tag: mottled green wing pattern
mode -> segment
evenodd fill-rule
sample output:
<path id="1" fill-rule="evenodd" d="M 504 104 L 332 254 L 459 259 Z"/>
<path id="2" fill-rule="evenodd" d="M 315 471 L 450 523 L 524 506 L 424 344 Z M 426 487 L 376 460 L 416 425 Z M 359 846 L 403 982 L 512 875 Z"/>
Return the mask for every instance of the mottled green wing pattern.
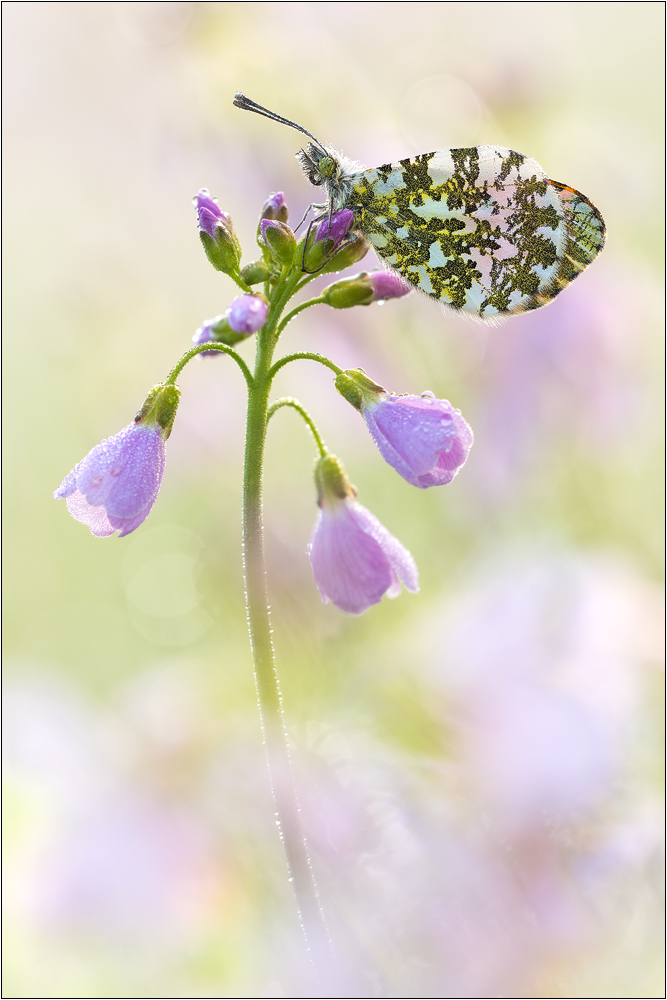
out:
<path id="1" fill-rule="evenodd" d="M 579 192 L 548 179 L 540 166 L 533 160 L 503 147 L 483 146 L 430 153 L 361 172 L 355 176 L 347 205 L 355 211 L 355 225 L 364 233 L 382 258 L 416 287 L 454 308 L 486 319 L 535 309 L 554 298 L 603 248 L 605 230 L 603 220 L 595 207 Z"/>

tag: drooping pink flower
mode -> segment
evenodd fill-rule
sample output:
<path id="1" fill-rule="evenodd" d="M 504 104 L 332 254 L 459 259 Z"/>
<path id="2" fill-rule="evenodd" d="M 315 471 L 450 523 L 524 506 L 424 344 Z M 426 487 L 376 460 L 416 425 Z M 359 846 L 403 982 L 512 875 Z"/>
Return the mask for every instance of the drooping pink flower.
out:
<path id="1" fill-rule="evenodd" d="M 89 453 L 68 475 L 54 494 L 54 498 L 64 498 L 71 515 L 88 526 L 92 534 L 101 537 L 108 537 L 118 530 L 121 538 L 136 529 L 150 513 L 159 491 L 164 471 L 166 457 L 163 433 L 158 426 L 132 423 L 115 435 L 95 446 Z"/>
<path id="2" fill-rule="evenodd" d="M 54 494 L 55 499 L 64 498 L 71 515 L 88 526 L 93 534 L 99 537 L 108 537 L 118 530 L 120 538 L 135 530 L 148 516 L 158 495 L 164 471 L 166 458 L 165 442 L 171 432 L 181 391 L 173 384 L 166 383 L 155 386 L 149 393 L 134 422 L 115 435 L 95 446 L 88 454 L 65 478 Z"/>
<path id="3" fill-rule="evenodd" d="M 384 594 L 391 598 L 398 596 L 402 585 L 412 593 L 419 591 L 418 570 L 410 553 L 369 511 L 356 501 L 355 493 L 338 459 L 328 454 L 318 464 L 316 471 L 320 512 L 312 534 L 308 552 L 316 584 L 325 603 L 330 601 L 348 614 L 359 615 L 381 600 Z"/>
<path id="4" fill-rule="evenodd" d="M 425 392 L 420 396 L 413 395 L 399 396 L 388 394 L 364 393 L 361 402 L 361 413 L 374 440 L 385 460 L 405 479 L 413 485 L 422 488 L 450 483 L 466 460 L 473 441 L 472 430 L 462 416 L 447 400 L 436 399 L 432 393 Z"/>
<path id="5" fill-rule="evenodd" d="M 432 392 L 425 392 L 420 395 L 393 395 L 368 377 L 362 369 L 349 369 L 339 374 L 334 381 L 337 389 L 362 415 L 375 442 L 385 460 L 405 479 L 413 485 L 422 488 L 450 483 L 466 460 L 473 441 L 472 430 L 462 416 L 447 400 L 436 399 Z"/>

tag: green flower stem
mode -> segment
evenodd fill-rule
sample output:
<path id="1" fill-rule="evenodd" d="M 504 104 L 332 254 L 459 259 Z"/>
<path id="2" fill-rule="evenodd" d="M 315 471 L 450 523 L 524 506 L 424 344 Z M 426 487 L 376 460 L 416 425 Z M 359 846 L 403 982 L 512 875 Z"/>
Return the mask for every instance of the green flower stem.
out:
<path id="1" fill-rule="evenodd" d="M 336 365 L 329 359 L 322 355 L 316 353 L 304 352 L 295 352 L 281 358 L 274 364 L 269 373 L 272 380 L 279 370 L 285 365 L 293 361 L 303 359 L 316 361 L 332 370 L 338 375 L 343 374 L 343 370 Z"/>
<path id="2" fill-rule="evenodd" d="M 301 278 L 298 285 L 296 286 L 295 293 L 299 291 L 312 281 L 319 276 L 319 272 L 315 274 L 308 274 L 305 278 Z"/>
<path id="3" fill-rule="evenodd" d="M 315 965 L 319 955 L 331 948 L 300 822 L 298 802 L 292 772 L 272 643 L 266 576 L 262 506 L 264 450 L 268 417 L 268 401 L 272 378 L 271 362 L 276 340 L 276 327 L 282 309 L 294 290 L 299 276 L 289 272 L 283 275 L 274 289 L 267 324 L 257 333 L 257 350 L 254 375 L 249 383 L 243 489 L 243 548 L 247 614 L 259 707 L 278 824 L 286 853 L 288 867 L 309 952 Z"/>
<path id="4" fill-rule="evenodd" d="M 241 275 L 239 270 L 239 272 L 227 272 L 236 284 L 246 293 L 252 293 L 252 288 L 242 279 Z"/>
<path id="5" fill-rule="evenodd" d="M 215 342 L 210 342 L 205 344 L 197 346 L 188 351 L 172 369 L 164 383 L 167 384 L 175 384 L 177 377 L 188 362 L 197 355 L 206 351 L 216 350 L 228 354 L 236 361 L 244 375 L 249 388 L 253 385 L 253 377 L 245 361 L 231 348 L 225 345 Z"/>
<path id="6" fill-rule="evenodd" d="M 317 304 L 323 303 L 325 301 L 324 297 L 320 296 L 301 303 L 288 313 L 286 317 L 281 322 L 277 330 L 277 336 L 279 336 L 291 320 L 303 310 Z"/>
<path id="7" fill-rule="evenodd" d="M 323 458 L 328 454 L 328 450 L 325 445 L 320 435 L 314 422 L 306 410 L 297 400 L 292 397 L 284 397 L 274 402 L 269 408 L 267 414 L 267 423 L 279 408 L 287 406 L 291 407 L 300 413 L 300 414 L 310 429 L 320 453 Z"/>

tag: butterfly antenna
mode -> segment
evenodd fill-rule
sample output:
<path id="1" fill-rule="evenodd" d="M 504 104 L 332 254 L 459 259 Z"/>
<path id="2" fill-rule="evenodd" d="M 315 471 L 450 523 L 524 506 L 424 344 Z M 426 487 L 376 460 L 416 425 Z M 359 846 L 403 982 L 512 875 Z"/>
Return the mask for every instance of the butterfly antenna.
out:
<path id="1" fill-rule="evenodd" d="M 238 91 L 234 96 L 233 105 L 241 109 L 252 111 L 273 120 L 293 128 L 308 136 L 325 152 L 327 151 L 321 142 L 307 130 L 298 124 L 275 113 L 259 105 Z"/>

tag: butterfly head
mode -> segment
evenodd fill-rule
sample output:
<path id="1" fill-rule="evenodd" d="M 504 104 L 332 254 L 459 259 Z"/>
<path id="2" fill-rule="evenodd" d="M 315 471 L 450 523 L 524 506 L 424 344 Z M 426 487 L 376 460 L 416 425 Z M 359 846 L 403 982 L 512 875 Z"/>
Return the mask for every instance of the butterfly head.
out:
<path id="1" fill-rule="evenodd" d="M 308 143 L 306 148 L 299 151 L 296 155 L 308 180 L 315 186 L 335 186 L 340 180 L 344 172 L 341 156 L 334 150 L 320 144 Z"/>
<path id="2" fill-rule="evenodd" d="M 306 148 L 299 151 L 296 155 L 308 180 L 314 185 L 319 187 L 324 186 L 328 196 L 330 204 L 335 211 L 344 206 L 351 186 L 351 179 L 355 174 L 364 169 L 361 165 L 349 159 L 331 147 L 321 142 L 313 135 L 300 125 L 274 113 L 252 101 L 241 93 L 236 93 L 233 104 L 243 110 L 249 110 L 293 128 L 309 137 L 312 141 L 307 143 Z"/>

